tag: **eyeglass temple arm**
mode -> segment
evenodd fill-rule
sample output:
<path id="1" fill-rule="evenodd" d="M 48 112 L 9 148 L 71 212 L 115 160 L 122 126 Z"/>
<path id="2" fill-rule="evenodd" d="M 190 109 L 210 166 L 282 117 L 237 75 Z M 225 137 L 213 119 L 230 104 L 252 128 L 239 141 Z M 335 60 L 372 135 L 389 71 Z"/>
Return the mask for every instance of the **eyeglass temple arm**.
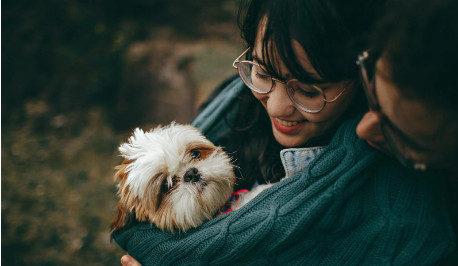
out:
<path id="1" fill-rule="evenodd" d="M 324 101 L 327 103 L 331 103 L 336 101 L 343 93 L 347 88 L 347 86 L 343 88 L 342 91 L 331 100 L 327 100 L 325 97 Z"/>
<path id="2" fill-rule="evenodd" d="M 233 63 L 233 67 L 237 69 L 238 69 L 238 64 L 240 64 L 240 61 L 243 56 L 245 56 L 245 54 L 252 48 L 248 48 L 238 57 L 237 57 Z"/>
<path id="3" fill-rule="evenodd" d="M 362 53 L 358 55 L 356 64 L 359 65 L 363 64 L 363 60 L 364 62 L 369 56 L 369 51 L 363 51 Z"/>

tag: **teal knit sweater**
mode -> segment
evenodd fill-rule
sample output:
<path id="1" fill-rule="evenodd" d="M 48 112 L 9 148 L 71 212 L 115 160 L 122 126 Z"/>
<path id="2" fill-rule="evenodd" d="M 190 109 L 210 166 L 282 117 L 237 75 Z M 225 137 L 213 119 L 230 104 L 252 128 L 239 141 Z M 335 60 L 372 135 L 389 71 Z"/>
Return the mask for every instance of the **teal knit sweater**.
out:
<path id="1" fill-rule="evenodd" d="M 142 223 L 114 232 L 113 237 L 120 246 L 144 265 L 327 265 L 431 265 L 454 248 L 455 241 L 443 196 L 443 182 L 438 174 L 414 172 L 402 167 L 395 161 L 372 149 L 355 135 L 357 120 L 347 122 L 341 126 L 326 149 L 302 172 L 279 183 L 264 191 L 241 209 L 215 218 L 186 233 L 174 233 L 162 232 L 153 225 Z M 194 122 L 215 142 L 225 128 L 222 115 L 234 109 L 235 98 L 242 86 L 240 80 L 236 80 L 214 100 Z"/>

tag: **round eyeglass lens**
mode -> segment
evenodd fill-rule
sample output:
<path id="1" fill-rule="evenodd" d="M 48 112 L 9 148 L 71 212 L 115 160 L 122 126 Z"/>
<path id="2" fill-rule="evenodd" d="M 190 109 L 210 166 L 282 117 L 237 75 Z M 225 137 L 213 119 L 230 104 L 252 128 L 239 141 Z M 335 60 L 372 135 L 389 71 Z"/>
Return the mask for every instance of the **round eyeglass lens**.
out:
<path id="1" fill-rule="evenodd" d="M 271 91 L 272 85 L 272 80 L 271 76 L 258 65 L 247 62 L 241 62 L 238 67 L 239 73 L 241 77 L 244 82 L 248 87 L 256 92 L 261 93 L 267 93 Z"/>
<path id="2" fill-rule="evenodd" d="M 290 80 L 287 85 L 287 90 L 290 97 L 293 102 L 304 110 L 310 112 L 318 112 L 322 110 L 325 104 L 323 94 L 321 90 L 316 87 L 312 85 L 305 84 L 297 80 Z"/>

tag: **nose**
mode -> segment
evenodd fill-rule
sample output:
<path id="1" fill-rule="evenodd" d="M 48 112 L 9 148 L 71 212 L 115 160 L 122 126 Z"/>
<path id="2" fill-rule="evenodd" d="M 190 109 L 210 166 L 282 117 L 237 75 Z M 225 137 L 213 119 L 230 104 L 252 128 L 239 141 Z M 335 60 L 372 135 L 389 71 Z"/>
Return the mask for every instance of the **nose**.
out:
<path id="1" fill-rule="evenodd" d="M 373 111 L 368 111 L 363 117 L 357 126 L 356 131 L 358 137 L 367 141 L 370 143 L 381 143 L 385 141 L 385 138 L 381 129 L 381 114 Z"/>
<path id="2" fill-rule="evenodd" d="M 188 169 L 184 176 L 184 181 L 187 182 L 197 182 L 199 181 L 201 176 L 198 170 L 199 169 L 193 168 L 189 168 L 191 169 Z"/>
<path id="3" fill-rule="evenodd" d="M 286 89 L 286 85 L 280 82 L 275 82 L 271 92 L 263 96 L 265 97 L 264 101 L 266 106 L 266 109 L 271 117 L 286 117 L 294 113 L 295 109 L 295 106 L 289 97 Z"/>

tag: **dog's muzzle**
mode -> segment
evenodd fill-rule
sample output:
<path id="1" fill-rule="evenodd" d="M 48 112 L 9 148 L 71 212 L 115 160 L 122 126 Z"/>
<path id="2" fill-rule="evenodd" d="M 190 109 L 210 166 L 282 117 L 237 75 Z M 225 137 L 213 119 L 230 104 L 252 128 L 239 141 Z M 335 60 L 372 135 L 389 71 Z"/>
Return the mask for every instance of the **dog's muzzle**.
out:
<path id="1" fill-rule="evenodd" d="M 184 177 L 184 181 L 187 182 L 196 182 L 200 181 L 201 176 L 197 168 L 191 168 L 185 173 Z"/>

